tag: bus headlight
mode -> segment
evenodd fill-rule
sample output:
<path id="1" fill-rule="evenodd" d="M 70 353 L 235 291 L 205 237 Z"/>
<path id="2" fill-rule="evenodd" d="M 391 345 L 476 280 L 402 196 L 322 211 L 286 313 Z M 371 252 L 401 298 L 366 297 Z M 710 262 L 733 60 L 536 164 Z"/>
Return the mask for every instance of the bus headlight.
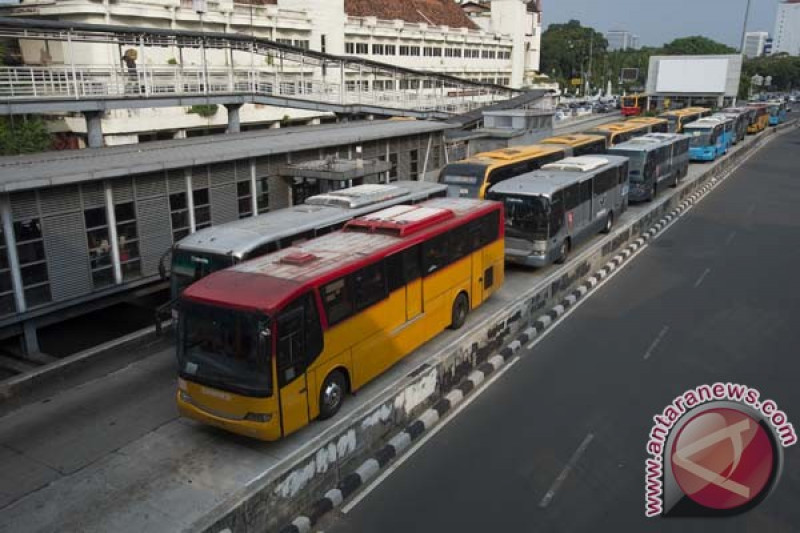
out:
<path id="1" fill-rule="evenodd" d="M 244 418 L 244 420 L 261 423 L 265 423 L 271 421 L 272 417 L 272 413 L 255 413 L 249 412 Z"/>

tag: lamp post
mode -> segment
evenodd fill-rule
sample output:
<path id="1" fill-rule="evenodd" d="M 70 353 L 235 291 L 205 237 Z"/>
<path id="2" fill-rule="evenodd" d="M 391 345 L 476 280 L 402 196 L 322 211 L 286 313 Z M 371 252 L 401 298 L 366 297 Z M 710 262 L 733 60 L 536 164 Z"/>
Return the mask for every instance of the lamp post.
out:
<path id="1" fill-rule="evenodd" d="M 749 16 L 751 0 L 747 0 L 746 5 L 743 24 L 742 30 L 741 45 L 740 53 L 743 57 L 745 52 L 746 33 Z"/>

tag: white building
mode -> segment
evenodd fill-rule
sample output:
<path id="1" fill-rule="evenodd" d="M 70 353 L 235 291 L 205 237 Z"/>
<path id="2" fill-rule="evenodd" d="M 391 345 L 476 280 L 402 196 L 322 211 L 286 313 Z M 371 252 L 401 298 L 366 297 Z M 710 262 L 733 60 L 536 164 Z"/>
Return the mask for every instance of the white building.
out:
<path id="1" fill-rule="evenodd" d="M 794 56 L 800 55 L 800 0 L 783 0 L 778 7 L 774 32 L 774 41 L 772 51 L 773 54 L 782 53 L 787 53 Z"/>
<path id="2" fill-rule="evenodd" d="M 21 0 L 20 6 L 0 7 L 0 14 L 112 25 L 241 33 L 338 55 L 352 55 L 409 68 L 433 71 L 478 81 L 520 87 L 533 78 L 539 67 L 541 23 L 538 0 L 501 0 L 470 2 L 482 8 L 480 13 L 471 13 L 453 0 L 428 0 L 424 2 L 377 0 L 206 0 L 203 17 L 195 13 L 193 0 Z M 203 117 L 184 108 L 113 110 L 104 114 L 102 127 L 107 145 L 133 143 L 149 138 L 180 137 L 206 131 L 223 131 L 228 121 L 223 107 L 212 117 Z M 264 126 L 279 127 L 281 123 L 319 122 L 327 113 L 245 104 L 240 111 L 242 127 Z M 72 45 L 75 63 L 86 66 L 122 66 L 122 49 L 116 45 L 77 43 Z M 64 42 L 24 41 L 21 52 L 24 63 L 31 65 L 69 63 Z M 140 66 L 177 64 L 196 67 L 203 62 L 198 50 L 148 47 L 147 56 L 136 58 Z M 251 56 L 247 51 L 209 50 L 205 56 L 209 67 L 235 65 L 267 67 L 264 56 Z M 384 85 L 395 81 L 360 77 L 357 73 L 349 73 L 346 82 L 348 90 L 389 89 Z M 84 134 L 86 127 L 83 117 L 65 117 L 61 129 Z M 418 89 L 414 80 L 405 80 L 397 90 Z"/>
<path id="3" fill-rule="evenodd" d="M 608 50 L 631 50 L 639 48 L 639 37 L 628 31 L 622 30 L 611 30 L 606 33 L 606 38 L 608 42 Z"/>
<path id="4" fill-rule="evenodd" d="M 762 32 L 748 32 L 745 34 L 744 49 L 743 51 L 745 56 L 749 58 L 760 57 L 765 55 L 765 47 L 769 38 L 769 33 L 761 31 Z"/>

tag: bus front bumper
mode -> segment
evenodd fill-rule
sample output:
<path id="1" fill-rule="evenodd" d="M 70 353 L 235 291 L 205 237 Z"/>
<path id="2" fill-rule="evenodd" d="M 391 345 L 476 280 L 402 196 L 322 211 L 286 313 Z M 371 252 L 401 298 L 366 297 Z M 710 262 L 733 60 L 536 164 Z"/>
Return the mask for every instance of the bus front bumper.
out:
<path id="1" fill-rule="evenodd" d="M 524 252 L 523 251 L 506 248 L 505 255 L 505 259 L 507 263 L 531 267 L 541 268 L 549 265 L 553 263 L 552 253 Z"/>
<path id="2" fill-rule="evenodd" d="M 202 398 L 196 398 L 193 394 L 194 388 L 199 386 L 195 384 L 190 385 L 194 385 L 187 391 L 179 388 L 176 395 L 176 402 L 180 415 L 193 420 L 237 434 L 265 441 L 274 441 L 282 438 L 278 413 L 256 417 L 237 417 L 202 404 Z M 257 417 L 265 421 L 257 421 Z M 264 420 L 267 416 L 270 420 Z"/>
<path id="3" fill-rule="evenodd" d="M 709 148 L 694 148 L 690 149 L 689 156 L 690 154 L 690 160 L 695 161 L 712 161 L 716 159 L 716 153 L 715 148 L 711 147 Z"/>

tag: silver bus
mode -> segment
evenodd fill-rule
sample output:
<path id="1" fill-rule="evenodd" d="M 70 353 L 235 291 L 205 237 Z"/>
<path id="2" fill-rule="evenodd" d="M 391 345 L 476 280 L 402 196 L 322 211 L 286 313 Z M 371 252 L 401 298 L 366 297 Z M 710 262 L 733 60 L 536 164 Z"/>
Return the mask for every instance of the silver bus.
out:
<path id="1" fill-rule="evenodd" d="M 734 120 L 734 127 L 735 133 L 733 139 L 733 144 L 737 144 L 746 138 L 747 132 L 747 128 L 751 121 L 752 110 L 741 107 L 735 108 L 724 108 L 719 114 L 725 116 Z"/>
<path id="2" fill-rule="evenodd" d="M 675 133 L 651 133 L 621 144 L 611 148 L 608 153 L 629 158 L 629 181 L 630 185 L 629 200 L 633 202 L 650 201 L 654 199 L 662 188 L 666 186 L 676 187 L 680 179 L 688 174 L 689 162 L 689 136 Z"/>
<path id="3" fill-rule="evenodd" d="M 282 209 L 204 229 L 182 239 L 171 248 L 171 299 L 176 299 L 187 286 L 211 273 L 236 264 L 339 229 L 350 219 L 395 205 L 416 203 L 432 198 L 445 196 L 447 187 L 442 184 L 418 181 L 397 181 L 390 184 L 366 184 L 309 197 L 304 204 Z M 164 257 L 160 268 L 162 277 L 167 278 Z"/>
<path id="4" fill-rule="evenodd" d="M 571 249 L 581 240 L 588 238 L 599 232 L 610 232 L 615 221 L 627 207 L 628 169 L 628 158 L 612 155 L 575 156 L 544 166 L 540 169 L 499 183 L 490 189 L 488 198 L 502 202 L 505 206 L 506 258 L 508 262 L 537 267 L 566 261 Z"/>

